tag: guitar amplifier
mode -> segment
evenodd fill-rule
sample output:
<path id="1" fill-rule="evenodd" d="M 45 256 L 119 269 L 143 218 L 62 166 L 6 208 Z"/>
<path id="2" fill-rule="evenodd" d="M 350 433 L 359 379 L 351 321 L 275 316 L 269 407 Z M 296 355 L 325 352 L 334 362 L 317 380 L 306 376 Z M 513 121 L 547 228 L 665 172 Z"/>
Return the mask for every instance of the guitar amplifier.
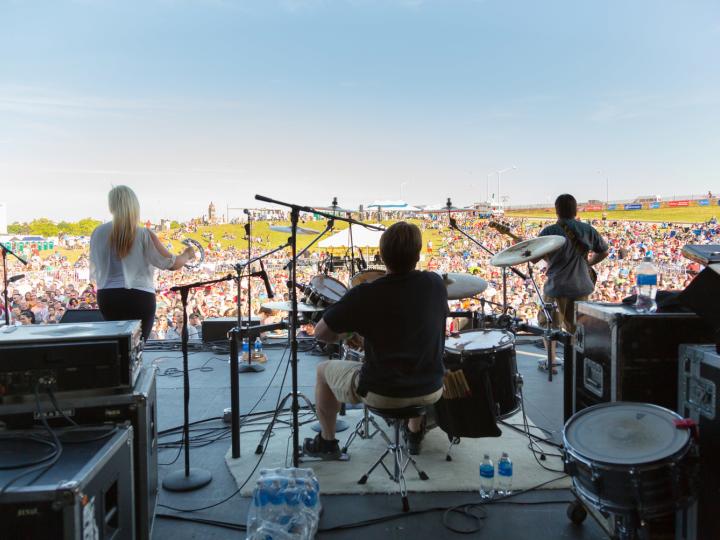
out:
<path id="1" fill-rule="evenodd" d="M 64 415 L 81 425 L 118 424 L 131 424 L 134 432 L 133 443 L 135 510 L 135 537 L 139 540 L 150 540 L 158 494 L 158 463 L 156 367 L 141 369 L 134 389 L 129 392 L 115 393 L 99 396 L 80 396 L 60 397 L 56 400 L 58 408 L 49 400 L 47 394 L 41 394 L 39 404 L 29 402 L 0 406 L 0 433 L 4 429 L 27 429 L 40 426 L 39 417 L 43 416 L 51 427 L 65 427 L 68 423 Z"/>
<path id="2" fill-rule="evenodd" d="M 620 401 L 631 401 L 657 404 L 673 411 L 677 405 L 678 348 L 683 343 L 713 343 L 713 332 L 695 313 L 639 313 L 633 307 L 621 304 L 608 304 L 579 301 L 576 305 L 576 333 L 573 354 L 573 366 L 574 382 L 572 390 L 573 413 L 598 403 Z"/>
<path id="3" fill-rule="evenodd" d="M 238 326 L 238 321 L 237 317 L 218 317 L 216 318 L 209 318 L 202 321 L 202 341 L 205 343 L 219 341 L 227 342 L 228 338 L 227 335 L 229 330 Z M 250 326 L 257 326 L 261 323 L 259 317 L 253 316 L 250 321 Z M 243 326 L 247 326 L 247 317 L 242 318 Z"/>
<path id="4" fill-rule="evenodd" d="M 92 430 L 73 428 L 55 431 L 62 445 L 62 452 L 57 462 L 40 476 L 36 473 L 17 478 L 23 469 L 0 470 L 0 488 L 14 480 L 2 496 L 0 507 L 1 537 L 5 540 L 47 539 L 74 540 L 96 539 L 101 540 L 134 539 L 133 520 L 133 482 L 129 473 L 132 469 L 132 428 L 120 427 L 115 429 L 106 427 Z M 48 447 L 38 441 L 50 441 L 46 430 L 4 432 L 0 441 L 3 447 L 3 465 L 22 464 L 47 455 Z"/>
<path id="5" fill-rule="evenodd" d="M 700 490 L 697 503 L 686 512 L 686 519 L 675 537 L 687 540 L 707 540 L 720 538 L 720 515 L 717 510 L 720 496 L 720 430 L 720 356 L 713 345 L 681 345 L 679 355 L 678 401 L 677 406 L 678 413 L 695 421 L 698 426 L 699 439 L 698 441 L 701 477 Z"/>
<path id="6" fill-rule="evenodd" d="M 55 325 L 39 325 L 11 326 L 0 328 L 0 405 L 24 400 L 34 402 L 35 393 L 39 386 L 52 388 L 55 393 L 98 390 L 105 391 L 113 388 L 132 389 L 140 367 L 142 346 L 140 321 L 114 321 Z"/>

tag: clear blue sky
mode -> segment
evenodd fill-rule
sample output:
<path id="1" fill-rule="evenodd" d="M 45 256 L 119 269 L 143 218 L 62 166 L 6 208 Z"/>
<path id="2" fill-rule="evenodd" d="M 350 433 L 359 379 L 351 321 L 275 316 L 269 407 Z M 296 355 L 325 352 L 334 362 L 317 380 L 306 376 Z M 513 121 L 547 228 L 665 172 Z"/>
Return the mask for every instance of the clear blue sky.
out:
<path id="1" fill-rule="evenodd" d="M 516 165 L 517 169 L 503 174 L 501 192 L 513 203 L 544 202 L 567 190 L 582 198 L 604 199 L 606 175 L 611 198 L 720 191 L 720 2 L 667 0 L 522 0 L 148 0 L 0 1 L 0 199 L 8 203 L 8 219 L 107 217 L 105 195 L 111 184 L 128 183 L 141 195 L 144 217 L 187 217 L 201 214 L 212 199 L 222 212 L 226 206 L 254 205 L 254 192 L 305 204 L 329 203 L 335 195 L 344 207 L 401 194 L 412 204 L 438 204 L 450 195 L 459 205 L 484 199 L 488 173 Z"/>

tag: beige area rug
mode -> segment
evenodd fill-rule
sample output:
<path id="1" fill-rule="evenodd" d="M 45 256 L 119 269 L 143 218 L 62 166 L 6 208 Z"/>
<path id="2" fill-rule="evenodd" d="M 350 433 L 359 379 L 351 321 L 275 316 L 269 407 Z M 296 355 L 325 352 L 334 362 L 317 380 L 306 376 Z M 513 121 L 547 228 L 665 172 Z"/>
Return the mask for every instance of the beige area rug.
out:
<path id="1" fill-rule="evenodd" d="M 537 462 L 529 449 L 527 436 L 501 425 L 502 437 L 476 439 L 464 438 L 459 445 L 453 446 L 451 462 L 446 461 L 448 442 L 446 434 L 438 428 L 430 430 L 423 441 L 422 452 L 417 458 L 418 467 L 427 473 L 429 480 L 421 481 L 411 465 L 406 472 L 408 492 L 475 491 L 479 489 L 479 465 L 486 452 L 495 463 L 503 451 L 508 453 L 513 463 L 513 489 L 529 489 L 562 476 L 561 474 L 545 470 Z M 349 461 L 303 461 L 301 467 L 312 468 L 317 476 L 323 494 L 393 493 L 397 491 L 397 486 L 379 466 L 364 485 L 356 483 L 384 451 L 386 443 L 379 433 L 373 439 L 365 440 L 356 437 L 348 451 Z M 226 464 L 239 486 L 251 473 L 252 477 L 242 489 L 242 495 L 251 495 L 260 469 L 291 466 L 292 454 L 289 428 L 277 429 L 257 470 L 252 472 L 260 456 L 253 454 L 261 437 L 259 433 L 241 433 L 241 458 L 232 460 L 230 449 L 226 455 Z M 542 487 L 546 489 L 568 488 L 571 482 L 566 476 Z M 362 410 L 349 410 L 345 419 L 353 428 L 362 415 Z M 561 458 L 549 457 L 542 463 L 547 467 L 562 471 Z M 301 427 L 301 445 L 304 437 L 312 437 L 316 434 L 306 425 Z M 376 417 L 379 426 L 392 438 L 392 431 L 382 419 Z M 339 434 L 341 446 L 346 442 L 350 429 Z M 521 424 L 521 418 L 520 414 L 509 419 L 508 423 Z M 557 448 L 545 445 L 546 452 L 557 454 Z M 387 457 L 386 462 L 390 468 L 393 461 Z"/>

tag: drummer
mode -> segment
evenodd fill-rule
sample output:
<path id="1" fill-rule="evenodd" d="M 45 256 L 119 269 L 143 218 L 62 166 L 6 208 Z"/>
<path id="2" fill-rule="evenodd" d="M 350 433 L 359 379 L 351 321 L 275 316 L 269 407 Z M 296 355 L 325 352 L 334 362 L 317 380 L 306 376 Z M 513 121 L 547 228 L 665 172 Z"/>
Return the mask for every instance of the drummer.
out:
<path id="1" fill-rule="evenodd" d="M 435 273 L 415 270 L 422 247 L 422 238 L 418 226 L 399 221 L 387 229 L 380 238 L 380 253 L 388 273 L 372 282 L 361 284 L 349 290 L 340 301 L 329 307 L 315 329 L 315 339 L 333 344 L 349 333 L 356 332 L 365 337 L 365 362 L 331 360 L 318 364 L 315 396 L 317 413 L 322 430 L 314 439 L 305 439 L 304 455 L 326 459 L 339 459 L 341 454 L 335 435 L 336 416 L 342 403 L 365 403 L 373 407 L 390 409 L 418 405 L 432 405 L 442 396 L 443 355 L 447 306 L 447 292 L 442 278 Z M 409 420 L 406 432 L 410 453 L 419 454 L 424 428 L 422 416 Z"/>

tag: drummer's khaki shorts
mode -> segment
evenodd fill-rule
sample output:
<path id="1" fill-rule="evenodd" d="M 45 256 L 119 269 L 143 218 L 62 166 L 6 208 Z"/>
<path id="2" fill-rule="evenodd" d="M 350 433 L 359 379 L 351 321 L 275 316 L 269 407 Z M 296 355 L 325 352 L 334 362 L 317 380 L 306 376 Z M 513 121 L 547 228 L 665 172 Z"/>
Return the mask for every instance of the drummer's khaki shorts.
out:
<path id="1" fill-rule="evenodd" d="M 338 360 L 325 361 L 324 375 L 328 385 L 339 402 L 356 404 L 361 402 L 373 407 L 384 409 L 401 408 L 416 405 L 431 405 L 438 401 L 442 395 L 442 388 L 433 393 L 421 396 L 406 398 L 389 397 L 370 392 L 363 398 L 357 394 L 361 363 L 352 361 Z"/>

